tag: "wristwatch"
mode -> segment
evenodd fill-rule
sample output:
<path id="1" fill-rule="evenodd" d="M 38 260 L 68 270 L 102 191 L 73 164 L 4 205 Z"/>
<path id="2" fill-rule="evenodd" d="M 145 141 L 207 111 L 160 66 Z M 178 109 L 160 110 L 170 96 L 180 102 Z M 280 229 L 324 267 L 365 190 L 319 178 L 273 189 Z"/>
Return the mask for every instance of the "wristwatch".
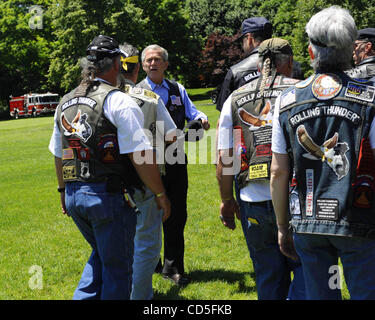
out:
<path id="1" fill-rule="evenodd" d="M 58 187 L 57 190 L 59 193 L 65 192 L 65 187 Z"/>

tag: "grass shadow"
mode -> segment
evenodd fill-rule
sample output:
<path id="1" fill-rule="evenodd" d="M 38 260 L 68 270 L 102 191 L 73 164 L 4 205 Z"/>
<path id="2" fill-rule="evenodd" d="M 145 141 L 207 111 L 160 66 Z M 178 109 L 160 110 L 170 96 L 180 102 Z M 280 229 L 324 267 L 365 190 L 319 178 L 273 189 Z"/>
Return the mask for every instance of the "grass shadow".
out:
<path id="1" fill-rule="evenodd" d="M 222 269 L 216 269 L 214 270 L 199 270 L 191 271 L 188 275 L 191 279 L 191 283 L 185 287 L 187 288 L 190 284 L 207 282 L 224 281 L 233 284 L 238 283 L 238 288 L 235 292 L 249 294 L 256 293 L 256 286 L 249 286 L 245 280 L 245 276 L 248 275 L 252 278 L 255 278 L 255 272 L 246 273 L 248 272 L 238 272 L 230 271 Z M 180 291 L 184 289 L 184 287 L 180 287 L 173 285 L 167 292 L 163 293 L 155 291 L 154 294 L 154 300 L 184 300 L 184 298 L 180 295 Z"/>
<path id="2" fill-rule="evenodd" d="M 211 99 L 211 94 L 213 90 L 211 90 L 204 93 L 199 93 L 195 94 L 193 93 L 189 93 L 189 96 L 192 101 L 196 101 L 203 100 Z"/>

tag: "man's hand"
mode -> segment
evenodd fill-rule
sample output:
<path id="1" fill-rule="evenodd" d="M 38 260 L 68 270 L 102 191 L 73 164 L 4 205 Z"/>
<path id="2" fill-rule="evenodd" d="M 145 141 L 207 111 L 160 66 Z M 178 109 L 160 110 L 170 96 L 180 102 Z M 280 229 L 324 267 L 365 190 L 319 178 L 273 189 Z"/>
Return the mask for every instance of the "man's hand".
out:
<path id="1" fill-rule="evenodd" d="M 209 121 L 205 119 L 201 119 L 202 125 L 204 130 L 208 130 L 210 127 Z"/>
<path id="2" fill-rule="evenodd" d="M 163 195 L 159 197 L 155 197 L 155 200 L 157 204 L 158 209 L 162 209 L 163 211 L 162 222 L 165 222 L 169 217 L 171 213 L 171 207 L 170 202 L 168 198 L 164 193 Z"/>
<path id="3" fill-rule="evenodd" d="M 68 212 L 67 211 L 65 203 L 65 192 L 60 192 L 60 198 L 62 213 L 68 215 L 66 216 L 70 216 Z"/>
<path id="4" fill-rule="evenodd" d="M 287 257 L 298 262 L 299 258 L 295 249 L 294 244 L 292 230 L 286 226 L 278 226 L 278 240 L 280 251 Z"/>
<path id="5" fill-rule="evenodd" d="M 234 198 L 231 199 L 222 201 L 221 205 L 220 206 L 220 218 L 225 227 L 230 228 L 228 229 L 234 230 L 236 226 L 235 221 L 234 214 L 236 214 L 237 218 L 240 219 L 240 210 L 238 204 Z"/>

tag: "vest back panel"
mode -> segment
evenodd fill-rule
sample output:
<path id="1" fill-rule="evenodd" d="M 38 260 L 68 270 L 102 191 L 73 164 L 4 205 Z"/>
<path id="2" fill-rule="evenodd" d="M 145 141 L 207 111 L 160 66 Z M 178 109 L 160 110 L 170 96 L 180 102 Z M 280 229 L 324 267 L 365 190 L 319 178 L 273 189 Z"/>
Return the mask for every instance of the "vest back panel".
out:
<path id="1" fill-rule="evenodd" d="M 268 77 L 265 83 L 263 94 L 259 90 L 260 85 L 263 80 L 262 76 L 241 87 L 232 94 L 232 99 L 231 103 L 234 134 L 234 145 L 235 155 L 240 158 L 241 168 L 237 178 L 240 188 L 244 187 L 249 182 L 259 180 L 268 180 L 270 177 L 270 167 L 272 156 L 271 148 L 272 136 L 272 120 L 275 102 L 277 97 L 287 88 L 291 85 L 297 83 L 299 80 L 284 77 L 284 76 L 277 75 L 276 77 Z"/>
<path id="2" fill-rule="evenodd" d="M 290 88 L 284 92 L 281 98 L 280 113 L 280 123 L 286 139 L 288 151 L 293 162 L 296 188 L 298 195 L 299 214 L 292 216 L 294 220 L 299 220 L 296 231 L 305 232 L 363 236 L 368 233 L 370 229 L 375 227 L 375 207 L 373 201 L 373 185 L 375 174 L 359 165 L 359 159 L 361 154 L 371 158 L 371 151 L 368 146 L 368 136 L 370 125 L 374 117 L 374 110 L 375 87 L 361 82 L 356 82 L 343 73 L 332 73 L 328 74 L 316 74 Z M 367 208 L 361 207 L 365 200 L 358 197 L 367 197 Z M 364 181 L 361 176 L 367 176 Z"/>
<path id="3" fill-rule="evenodd" d="M 117 128 L 103 115 L 103 105 L 106 98 L 109 93 L 117 89 L 107 84 L 99 83 L 85 96 L 75 96 L 75 90 L 64 96 L 57 109 L 58 115 L 58 122 L 62 138 L 63 154 L 62 160 L 64 181 L 69 182 L 74 181 L 97 182 L 107 181 L 110 176 L 118 176 L 125 180 L 125 168 L 120 157 L 117 136 Z"/>

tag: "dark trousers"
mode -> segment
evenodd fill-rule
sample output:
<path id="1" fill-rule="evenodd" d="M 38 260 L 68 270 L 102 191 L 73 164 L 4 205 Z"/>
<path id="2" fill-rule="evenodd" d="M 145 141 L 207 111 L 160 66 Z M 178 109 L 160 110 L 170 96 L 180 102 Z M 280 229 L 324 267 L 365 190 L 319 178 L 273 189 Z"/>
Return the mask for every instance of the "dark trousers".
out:
<path id="1" fill-rule="evenodd" d="M 172 165 L 166 164 L 166 174 L 163 178 L 163 183 L 168 197 L 171 203 L 171 216 L 163 223 L 164 241 L 164 261 L 162 273 L 165 274 L 184 273 L 184 229 L 187 218 L 187 196 L 188 184 L 187 163 L 183 164 L 174 164 Z"/>

